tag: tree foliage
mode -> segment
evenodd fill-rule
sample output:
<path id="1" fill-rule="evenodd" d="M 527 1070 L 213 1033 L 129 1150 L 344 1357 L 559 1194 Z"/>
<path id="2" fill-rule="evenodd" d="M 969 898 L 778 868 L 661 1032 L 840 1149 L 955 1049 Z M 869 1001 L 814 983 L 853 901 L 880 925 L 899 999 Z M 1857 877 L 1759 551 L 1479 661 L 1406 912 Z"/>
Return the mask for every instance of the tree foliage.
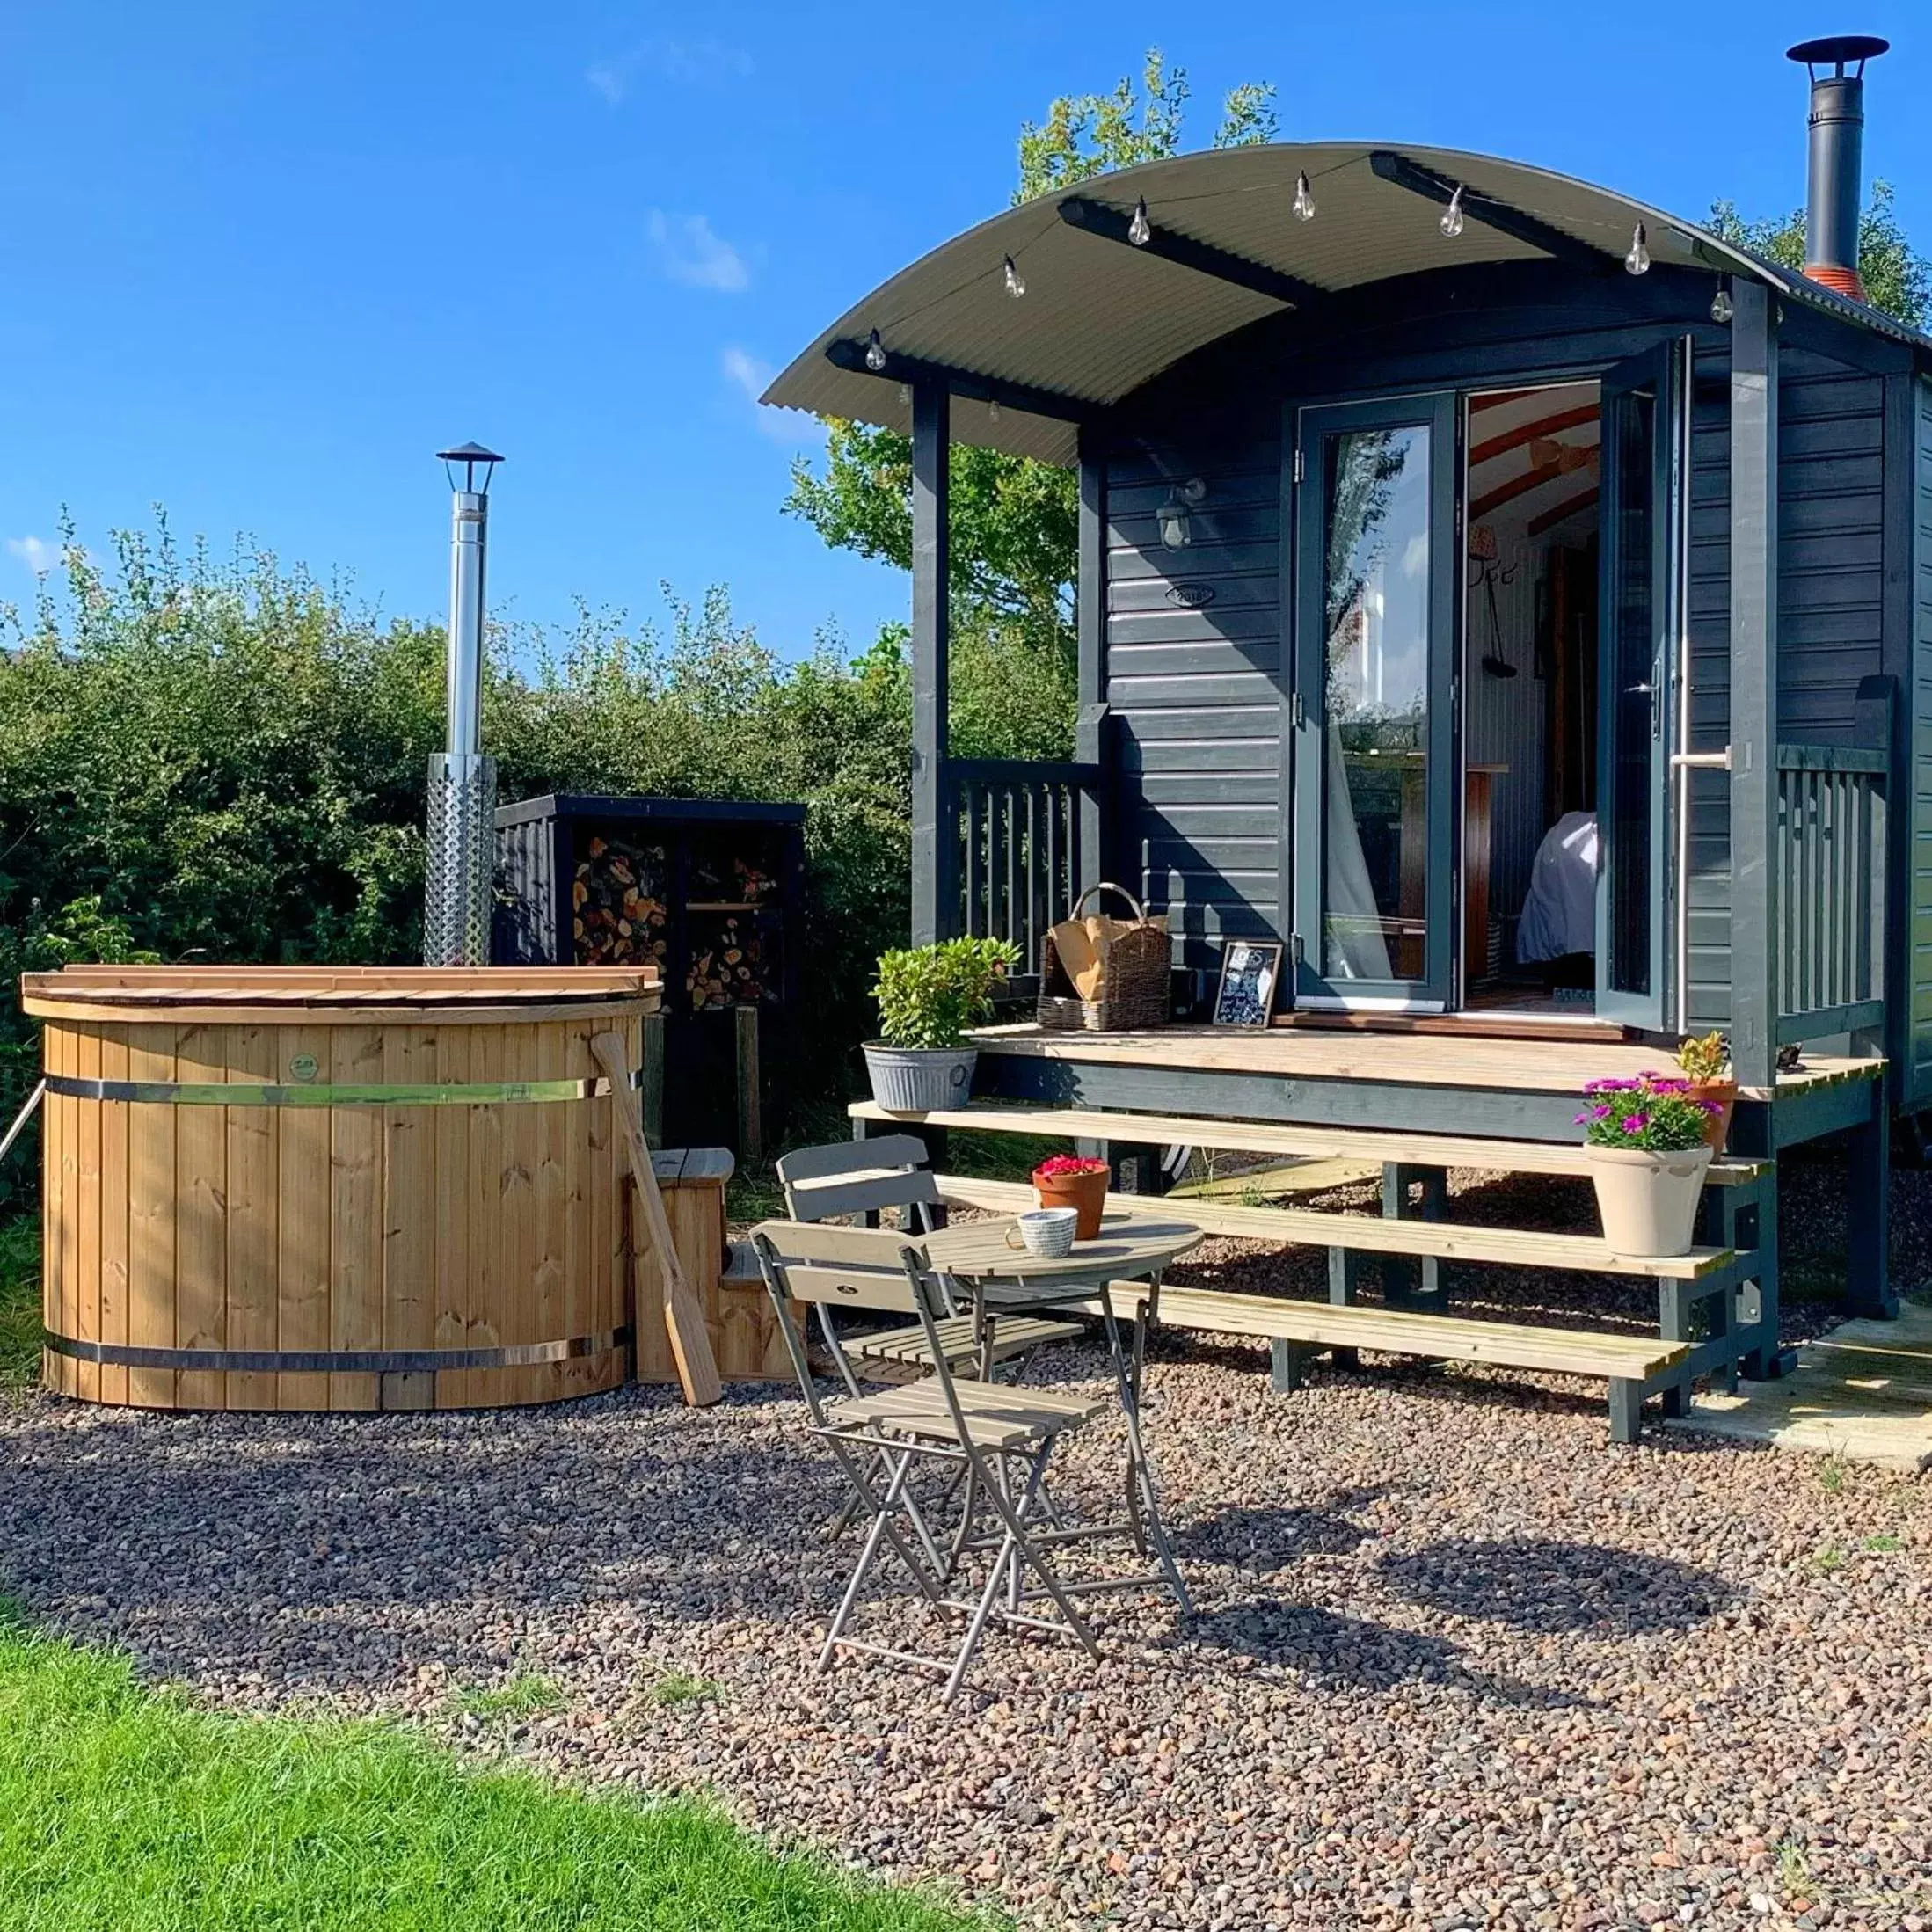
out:
<path id="1" fill-rule="evenodd" d="M 34 1043 L 12 996 L 18 973 L 90 959 L 405 963 L 419 959 L 426 763 L 442 738 L 444 639 L 440 625 L 378 621 L 340 592 L 259 554 L 177 556 L 164 523 L 151 535 L 120 535 L 105 563 L 68 543 L 64 579 L 25 615 L 0 609 L 0 1098 L 2 1126 L 33 1077 Z M 804 1078 L 842 1091 L 850 1047 L 871 1025 L 868 988 L 878 953 L 907 937 L 909 871 L 909 689 L 900 636 L 889 633 L 853 664 L 826 646 L 798 663 L 781 660 L 734 618 L 723 590 L 691 603 L 670 596 L 661 624 L 585 611 L 566 636 L 492 636 L 483 721 L 506 799 L 554 791 L 798 799 L 807 804 L 807 929 L 801 937 Z M 1057 725 L 1058 687 L 1020 679 L 969 640 L 957 665 L 964 737 L 982 755 L 1044 756 Z M 18 1148 L 0 1182 L 17 1194 L 33 1173 L 31 1148 Z"/>
<path id="2" fill-rule="evenodd" d="M 988 679 L 1003 676 L 1051 705 L 1039 756 L 1068 755 L 1074 705 L 1074 587 L 1077 537 L 1076 479 L 1068 470 L 981 448 L 955 443 L 951 453 L 951 577 L 956 653 L 982 661 Z M 1109 92 L 1064 96 L 1053 100 L 1043 120 L 1020 130 L 1016 204 L 1101 174 L 1178 152 L 1189 88 L 1185 70 L 1169 66 L 1157 48 L 1147 57 L 1138 87 L 1126 77 Z M 909 438 L 893 430 L 835 419 L 821 468 L 801 457 L 794 466 L 786 509 L 807 521 L 828 543 L 909 570 L 911 562 L 911 449 Z M 1248 83 L 1227 95 L 1215 145 L 1241 145 L 1270 139 L 1276 131 L 1272 86 Z M 955 740 L 963 752 L 984 730 L 956 688 L 952 721 Z"/>
<path id="3" fill-rule="evenodd" d="M 1870 304 L 1910 326 L 1923 328 L 1932 310 L 1932 260 L 1914 248 L 1896 212 L 1892 185 L 1877 179 L 1860 222 L 1859 269 Z M 1748 249 L 1783 266 L 1800 271 L 1804 263 L 1805 212 L 1802 207 L 1781 216 L 1748 220 L 1739 215 L 1732 201 L 1720 199 L 1712 205 L 1709 226 L 1721 238 Z"/>

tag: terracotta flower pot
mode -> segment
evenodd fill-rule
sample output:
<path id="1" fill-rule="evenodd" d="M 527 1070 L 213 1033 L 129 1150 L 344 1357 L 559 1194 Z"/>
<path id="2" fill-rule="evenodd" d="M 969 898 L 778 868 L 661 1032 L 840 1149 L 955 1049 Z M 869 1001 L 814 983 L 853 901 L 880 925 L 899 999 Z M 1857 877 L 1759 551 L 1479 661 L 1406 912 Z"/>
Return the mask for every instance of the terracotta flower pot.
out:
<path id="1" fill-rule="evenodd" d="M 1619 1255 L 1660 1257 L 1681 1255 L 1690 1247 L 1697 1207 L 1713 1151 L 1709 1145 L 1666 1153 L 1629 1148 L 1587 1145 L 1585 1149 L 1594 1187 L 1606 1243 Z"/>
<path id="2" fill-rule="evenodd" d="M 1110 1176 L 1105 1167 L 1090 1173 L 1034 1174 L 1034 1184 L 1040 1207 L 1072 1207 L 1077 1214 L 1075 1238 L 1078 1241 L 1095 1240 L 1099 1235 Z"/>
<path id="3" fill-rule="evenodd" d="M 1717 1105 L 1720 1111 L 1707 1117 L 1706 1139 L 1714 1152 L 1721 1153 L 1725 1145 L 1738 1091 L 1737 1081 L 1729 1078 L 1693 1080 L 1690 1083 L 1691 1097 L 1701 1102 Z"/>

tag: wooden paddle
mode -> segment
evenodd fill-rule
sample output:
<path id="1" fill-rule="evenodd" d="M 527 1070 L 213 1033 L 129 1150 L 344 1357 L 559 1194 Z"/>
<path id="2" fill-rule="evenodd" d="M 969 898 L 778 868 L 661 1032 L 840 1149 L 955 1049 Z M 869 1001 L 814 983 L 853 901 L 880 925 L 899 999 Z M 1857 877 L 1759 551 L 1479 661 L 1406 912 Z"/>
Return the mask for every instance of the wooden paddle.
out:
<path id="1" fill-rule="evenodd" d="M 592 1053 L 609 1080 L 614 1111 L 624 1138 L 650 1242 L 655 1251 L 664 1285 L 664 1312 L 670 1345 L 685 1398 L 691 1406 L 707 1406 L 720 1400 L 722 1390 L 702 1308 L 676 1254 L 655 1175 L 622 1038 L 614 1032 L 600 1032 L 591 1041 Z"/>

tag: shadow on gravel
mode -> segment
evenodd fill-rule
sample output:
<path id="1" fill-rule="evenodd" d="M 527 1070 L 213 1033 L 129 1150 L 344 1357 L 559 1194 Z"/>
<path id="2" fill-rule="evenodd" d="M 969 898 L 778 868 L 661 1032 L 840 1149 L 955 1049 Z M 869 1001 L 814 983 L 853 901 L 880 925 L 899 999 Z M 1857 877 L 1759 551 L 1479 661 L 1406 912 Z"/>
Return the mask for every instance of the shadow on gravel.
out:
<path id="1" fill-rule="evenodd" d="M 1590 1631 L 1628 1635 L 1686 1628 L 1717 1613 L 1737 1600 L 1738 1593 L 1724 1578 L 1709 1571 L 1666 1558 L 1578 1542 L 1443 1542 L 1408 1555 L 1389 1557 L 1379 1566 L 1379 1577 L 1392 1591 L 1411 1600 L 1454 1615 L 1546 1633 Z"/>
<path id="2" fill-rule="evenodd" d="M 1581 1700 L 1473 1668 L 1455 1644 L 1444 1639 L 1303 1605 L 1258 1599 L 1199 1615 L 1186 1625 L 1178 1642 L 1244 1653 L 1260 1662 L 1294 1672 L 1321 1688 L 1382 1692 L 1409 1683 L 1433 1683 L 1521 1708 L 1573 1709 Z"/>
<path id="3" fill-rule="evenodd" d="M 1352 1520 L 1349 1515 L 1380 1499 L 1387 1491 L 1382 1488 L 1360 1487 L 1338 1491 L 1320 1505 L 1301 1506 L 1230 1506 L 1186 1527 L 1176 1538 L 1178 1553 L 1188 1561 L 1246 1568 L 1265 1575 L 1309 1556 L 1347 1556 L 1372 1539 L 1375 1533 Z"/>

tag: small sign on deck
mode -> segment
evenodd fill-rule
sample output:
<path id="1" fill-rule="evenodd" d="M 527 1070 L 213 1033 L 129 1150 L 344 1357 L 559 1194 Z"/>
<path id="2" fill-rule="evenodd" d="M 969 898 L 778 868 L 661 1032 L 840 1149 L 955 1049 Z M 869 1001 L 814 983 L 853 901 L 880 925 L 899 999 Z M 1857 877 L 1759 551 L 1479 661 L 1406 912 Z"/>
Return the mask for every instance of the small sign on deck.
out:
<path id="1" fill-rule="evenodd" d="M 1284 951 L 1279 942 L 1228 942 L 1223 950 L 1221 972 L 1212 1018 L 1215 1025 L 1263 1027 L 1269 1024 Z"/>

